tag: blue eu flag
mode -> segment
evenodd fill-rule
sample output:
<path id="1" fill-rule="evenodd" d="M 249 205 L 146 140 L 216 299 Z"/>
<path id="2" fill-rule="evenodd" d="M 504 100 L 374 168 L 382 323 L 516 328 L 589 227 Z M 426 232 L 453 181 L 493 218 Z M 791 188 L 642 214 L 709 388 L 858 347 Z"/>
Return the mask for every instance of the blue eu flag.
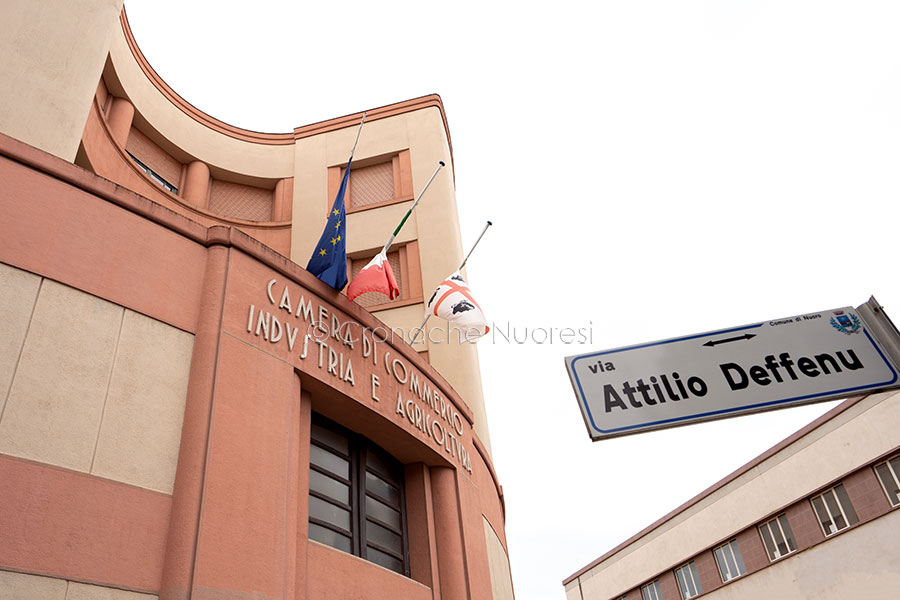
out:
<path id="1" fill-rule="evenodd" d="M 328 215 L 328 219 L 324 230 L 315 248 L 306 268 L 310 272 L 327 284 L 339 291 L 347 285 L 346 224 L 344 199 L 350 172 L 350 163 L 348 162 L 334 203 Z"/>

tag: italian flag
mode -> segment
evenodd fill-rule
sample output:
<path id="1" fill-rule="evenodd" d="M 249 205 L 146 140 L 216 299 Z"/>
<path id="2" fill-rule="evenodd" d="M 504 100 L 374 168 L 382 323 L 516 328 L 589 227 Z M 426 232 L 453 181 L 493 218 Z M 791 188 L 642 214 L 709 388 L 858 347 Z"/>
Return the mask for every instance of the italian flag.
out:
<path id="1" fill-rule="evenodd" d="M 365 292 L 379 292 L 387 295 L 390 300 L 396 299 L 400 293 L 394 274 L 383 250 L 373 258 L 356 276 L 347 288 L 347 296 L 350 302 Z"/>

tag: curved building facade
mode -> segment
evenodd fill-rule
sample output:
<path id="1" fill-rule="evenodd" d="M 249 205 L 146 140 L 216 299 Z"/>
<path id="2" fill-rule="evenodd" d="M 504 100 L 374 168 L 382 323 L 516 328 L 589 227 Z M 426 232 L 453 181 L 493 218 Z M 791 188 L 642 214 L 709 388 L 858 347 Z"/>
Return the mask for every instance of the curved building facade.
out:
<path id="1" fill-rule="evenodd" d="M 447 163 L 388 254 L 401 288 L 401 297 L 388 302 L 367 294 L 353 303 L 302 269 L 322 231 L 355 138 L 361 112 L 274 135 L 248 131 L 218 121 L 182 100 L 148 65 L 132 36 L 120 1 L 79 0 L 53 7 L 17 0 L 3 6 L 0 117 L 0 330 L 0 597 L 78 599 L 407 598 L 418 599 L 512 598 L 502 491 L 492 465 L 476 350 L 436 328 L 412 346 L 407 337 L 422 319 L 426 296 L 462 259 L 449 131 L 442 103 L 436 94 L 370 110 L 355 156 L 347 200 L 348 272 L 352 274 L 374 256 L 441 159 Z"/>

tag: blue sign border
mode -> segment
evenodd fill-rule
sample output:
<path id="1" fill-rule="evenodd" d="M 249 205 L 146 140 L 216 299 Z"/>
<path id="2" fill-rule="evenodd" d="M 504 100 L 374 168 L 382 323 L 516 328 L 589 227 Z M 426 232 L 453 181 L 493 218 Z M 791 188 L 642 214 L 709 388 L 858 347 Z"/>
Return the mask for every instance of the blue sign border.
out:
<path id="1" fill-rule="evenodd" d="M 690 420 L 697 420 L 735 412 L 745 412 L 749 410 L 829 396 L 841 395 L 853 392 L 872 389 L 893 384 L 898 380 L 898 375 L 893 366 L 873 339 L 865 327 L 861 329 L 893 375 L 892 379 L 883 382 L 807 395 L 709 412 L 633 425 L 612 429 L 602 429 L 597 426 L 585 396 L 575 365 L 580 360 L 662 345 L 694 339 L 759 328 L 765 323 L 758 324 L 711 332 L 594 353 L 576 357 L 570 364 L 571 373 L 578 390 L 579 400 L 585 411 L 592 427 L 591 435 L 594 439 L 594 432 L 605 434 L 619 433 L 637 429 L 643 429 Z"/>

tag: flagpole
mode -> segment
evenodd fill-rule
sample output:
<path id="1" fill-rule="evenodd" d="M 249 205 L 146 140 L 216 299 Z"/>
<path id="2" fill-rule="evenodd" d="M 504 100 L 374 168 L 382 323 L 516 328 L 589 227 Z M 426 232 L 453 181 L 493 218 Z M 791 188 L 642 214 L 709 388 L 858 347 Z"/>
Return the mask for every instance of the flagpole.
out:
<path id="1" fill-rule="evenodd" d="M 383 248 L 381 254 L 386 256 L 388 250 L 392 244 L 395 238 L 421 199 L 423 195 L 437 174 L 445 165 L 444 161 L 439 161 L 439 165 L 436 169 L 415 200 L 413 204 L 409 209 Z"/>
<path id="2" fill-rule="evenodd" d="M 366 112 L 364 112 L 358 130 L 356 138 L 349 157 L 348 164 L 353 158 L 361 133 L 362 128 L 365 121 L 366 116 Z"/>
<path id="3" fill-rule="evenodd" d="M 483 230 L 460 265 L 457 271 L 461 271 L 467 262 L 472 253 L 479 243 L 489 227 L 492 226 L 492 222 L 488 220 Z M 422 323 L 416 332 L 415 338 L 410 343 L 411 346 L 417 341 L 420 332 L 424 333 L 424 328 L 431 315 L 431 311 L 426 311 L 425 317 Z"/>
<path id="4" fill-rule="evenodd" d="M 483 230 L 477 239 L 457 270 L 461 271 L 464 267 L 468 259 L 471 255 L 475 248 L 481 240 L 484 235 L 489 227 L 493 225 L 491 221 L 487 221 L 485 226 Z"/>

